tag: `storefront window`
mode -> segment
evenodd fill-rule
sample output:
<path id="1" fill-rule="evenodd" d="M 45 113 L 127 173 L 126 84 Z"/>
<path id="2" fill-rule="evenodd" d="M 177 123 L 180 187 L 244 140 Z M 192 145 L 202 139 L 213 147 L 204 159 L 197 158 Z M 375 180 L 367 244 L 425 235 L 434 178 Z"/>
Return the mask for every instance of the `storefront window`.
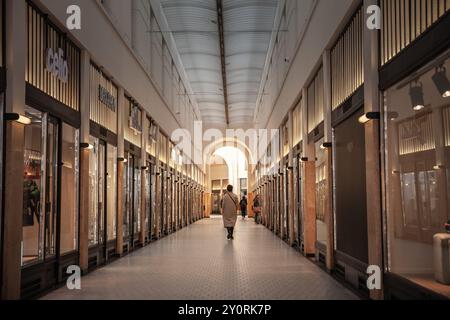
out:
<path id="1" fill-rule="evenodd" d="M 59 136 L 57 120 L 26 106 L 25 111 L 26 115 L 32 120 L 31 124 L 25 127 L 24 170 L 23 209 L 23 244 L 22 265 L 25 265 L 50 258 L 55 256 L 56 252 L 57 201 L 58 171 L 59 166 L 58 159 Z"/>
<path id="2" fill-rule="evenodd" d="M 116 234 L 117 226 L 116 228 L 117 218 L 117 160 L 117 148 L 108 144 L 107 149 L 107 213 L 107 231 L 108 241 L 116 239 Z"/>
<path id="3" fill-rule="evenodd" d="M 62 148 L 61 152 L 62 156 L 61 185 L 61 218 L 60 227 L 61 233 L 60 238 L 61 254 L 72 252 L 77 250 L 78 236 L 78 173 L 79 135 L 78 130 L 64 123 L 62 127 Z"/>
<path id="4" fill-rule="evenodd" d="M 89 246 L 93 246 L 98 244 L 98 214 L 99 198 L 98 191 L 99 187 L 98 170 L 99 156 L 98 158 L 99 146 L 99 142 L 97 138 L 90 137 L 90 143 L 93 147 L 90 153 L 89 162 L 89 233 L 88 231 Z"/>
<path id="5" fill-rule="evenodd" d="M 322 139 L 315 144 L 316 156 L 317 159 L 316 164 L 316 224 L 317 242 L 327 245 L 327 227 L 325 221 L 325 211 L 326 189 L 326 159 L 325 152 L 320 146 L 323 144 L 324 140 Z"/>
<path id="6" fill-rule="evenodd" d="M 449 249 L 441 247 L 441 243 L 448 243 L 450 236 L 444 226 L 450 220 L 450 186 L 449 169 L 450 163 L 450 89 L 448 80 L 450 67 L 450 59 L 441 59 L 424 67 L 412 77 L 405 79 L 388 90 L 384 94 L 384 108 L 386 178 L 386 212 L 388 247 L 388 271 L 398 274 L 410 280 L 446 296 L 450 297 L 450 285 Z"/>
<path id="7" fill-rule="evenodd" d="M 43 208 L 41 206 L 43 194 L 43 182 L 42 175 L 44 171 L 43 164 L 42 127 L 42 114 L 36 110 L 26 107 L 26 115 L 32 119 L 32 123 L 25 127 L 24 168 L 23 212 L 23 247 L 22 264 L 24 265 L 43 260 L 43 247 L 42 249 L 43 235 L 44 216 L 42 213 Z"/>

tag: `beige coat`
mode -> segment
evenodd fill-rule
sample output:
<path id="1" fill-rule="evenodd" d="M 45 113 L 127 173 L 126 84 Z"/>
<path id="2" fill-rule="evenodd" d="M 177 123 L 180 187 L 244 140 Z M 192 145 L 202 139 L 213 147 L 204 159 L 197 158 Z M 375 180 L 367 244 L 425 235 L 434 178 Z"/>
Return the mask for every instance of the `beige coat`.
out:
<path id="1" fill-rule="evenodd" d="M 229 192 L 226 192 L 223 197 L 222 202 L 222 211 L 224 227 L 226 228 L 235 226 L 237 219 L 237 212 L 239 209 L 239 201 L 238 196 L 234 194 Z"/>

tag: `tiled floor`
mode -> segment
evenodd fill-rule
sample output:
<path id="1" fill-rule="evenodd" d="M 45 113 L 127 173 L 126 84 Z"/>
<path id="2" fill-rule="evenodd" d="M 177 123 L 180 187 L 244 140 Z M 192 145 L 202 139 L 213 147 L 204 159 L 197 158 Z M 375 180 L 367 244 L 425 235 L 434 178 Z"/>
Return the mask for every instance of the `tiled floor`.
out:
<path id="1" fill-rule="evenodd" d="M 43 299 L 117 299 L 210 300 L 223 300 L 326 299 L 356 299 L 357 297 L 266 229 L 250 220 L 245 222 L 239 220 L 234 241 L 228 241 L 220 219 L 212 218 L 197 223 L 131 254 L 82 278 L 82 289 L 78 291 L 70 291 L 64 287 L 49 294 Z"/>

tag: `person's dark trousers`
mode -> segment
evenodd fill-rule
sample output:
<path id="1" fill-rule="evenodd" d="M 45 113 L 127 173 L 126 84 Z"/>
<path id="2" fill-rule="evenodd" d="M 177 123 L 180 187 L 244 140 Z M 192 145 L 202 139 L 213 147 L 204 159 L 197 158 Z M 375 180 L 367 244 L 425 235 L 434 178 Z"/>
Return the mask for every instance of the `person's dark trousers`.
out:
<path id="1" fill-rule="evenodd" d="M 233 227 L 229 227 L 227 228 L 228 232 L 228 239 L 233 239 L 233 235 L 234 229 Z"/>

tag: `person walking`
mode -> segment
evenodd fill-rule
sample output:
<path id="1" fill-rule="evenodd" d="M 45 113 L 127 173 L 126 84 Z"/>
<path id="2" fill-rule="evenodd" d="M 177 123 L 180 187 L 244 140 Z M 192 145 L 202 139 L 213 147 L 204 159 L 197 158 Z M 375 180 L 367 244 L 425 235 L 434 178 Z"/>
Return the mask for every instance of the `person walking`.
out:
<path id="1" fill-rule="evenodd" d="M 255 214 L 255 222 L 258 224 L 262 223 L 261 222 L 261 204 L 259 195 L 256 195 L 253 201 L 253 210 Z"/>
<path id="2" fill-rule="evenodd" d="M 241 214 L 243 219 L 244 221 L 247 215 L 247 210 L 248 202 L 246 196 L 244 195 L 241 200 L 240 203 Z"/>
<path id="3" fill-rule="evenodd" d="M 232 240 L 234 239 L 233 235 L 235 226 L 237 221 L 237 213 L 239 209 L 239 200 L 237 195 L 233 194 L 233 186 L 228 185 L 227 189 L 223 197 L 222 202 L 222 213 L 224 226 L 228 232 L 227 240 Z"/>

